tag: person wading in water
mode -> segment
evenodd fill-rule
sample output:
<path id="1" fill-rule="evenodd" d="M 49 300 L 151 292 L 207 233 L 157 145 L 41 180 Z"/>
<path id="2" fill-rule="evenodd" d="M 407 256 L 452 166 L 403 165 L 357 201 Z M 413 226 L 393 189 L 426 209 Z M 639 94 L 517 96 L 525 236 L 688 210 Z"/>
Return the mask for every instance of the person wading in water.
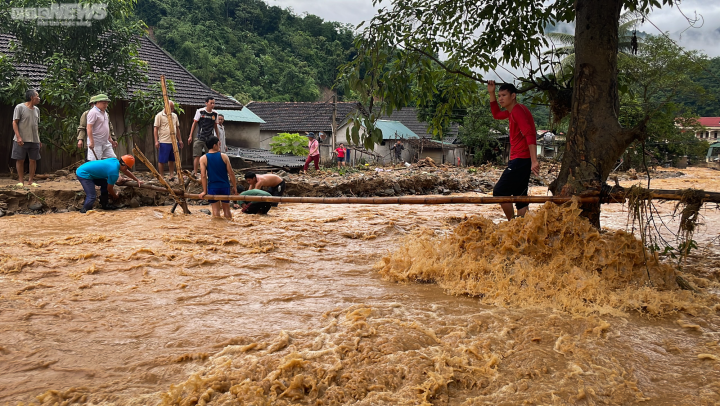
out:
<path id="1" fill-rule="evenodd" d="M 199 160 L 203 190 L 199 197 L 202 198 L 206 195 L 237 195 L 237 181 L 228 156 L 220 151 L 220 143 L 218 137 L 212 136 L 206 142 L 208 153 L 202 156 Z M 220 211 L 221 205 L 225 217 L 231 220 L 232 216 L 230 209 L 229 201 L 224 201 L 210 200 L 213 217 L 220 217 Z"/>

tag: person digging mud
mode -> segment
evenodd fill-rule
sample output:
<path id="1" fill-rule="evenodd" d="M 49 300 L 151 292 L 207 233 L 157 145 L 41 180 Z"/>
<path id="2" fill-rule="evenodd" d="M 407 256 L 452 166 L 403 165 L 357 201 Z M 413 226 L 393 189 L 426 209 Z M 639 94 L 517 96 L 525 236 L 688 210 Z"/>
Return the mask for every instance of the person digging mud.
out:
<path id="1" fill-rule="evenodd" d="M 237 195 L 237 181 L 235 176 L 228 156 L 220 152 L 220 142 L 218 137 L 212 136 L 206 142 L 208 153 L 200 157 L 199 161 L 203 191 L 200 195 L 200 199 L 207 195 Z M 213 217 L 220 217 L 220 208 L 222 207 L 223 213 L 226 218 L 231 219 L 230 204 L 229 200 L 220 201 L 214 200 L 210 200 Z"/>
<path id="2" fill-rule="evenodd" d="M 139 186 L 143 183 L 129 171 L 134 166 L 135 160 L 133 156 L 129 155 L 124 155 L 121 159 L 113 158 L 89 161 L 79 167 L 76 171 L 76 175 L 82 186 L 85 192 L 86 197 L 80 212 L 85 213 L 93 208 L 97 196 L 96 191 L 96 186 L 100 186 L 101 193 L 100 198 L 101 208 L 105 210 L 115 210 L 117 207 L 109 203 L 109 197 L 115 200 L 120 199 L 114 190 L 114 186 L 118 181 L 120 171 L 137 182 Z"/>
<path id="3" fill-rule="evenodd" d="M 271 196 L 283 196 L 286 188 L 285 180 L 279 176 L 274 174 L 270 174 L 258 175 L 252 172 L 245 172 L 245 180 L 248 182 L 249 186 L 248 190 L 258 190 L 266 187 Z M 276 207 L 279 203 L 271 203 L 272 207 Z"/>
<path id="4" fill-rule="evenodd" d="M 496 85 L 494 81 L 489 80 L 487 86 L 490 97 L 490 105 L 492 114 L 495 119 L 509 119 L 510 159 L 507 166 L 493 190 L 493 196 L 527 196 L 529 180 L 531 172 L 539 175 L 539 163 L 537 159 L 536 140 L 536 127 L 531 113 L 527 107 L 517 102 L 517 90 L 514 85 L 506 83 L 501 85 L 499 91 L 497 99 L 495 91 Z M 515 211 L 511 203 L 500 203 L 508 220 L 515 218 Z M 516 203 L 517 211 L 517 216 L 524 216 L 528 210 L 528 203 Z M 504 111 L 499 109 L 504 107 Z"/>

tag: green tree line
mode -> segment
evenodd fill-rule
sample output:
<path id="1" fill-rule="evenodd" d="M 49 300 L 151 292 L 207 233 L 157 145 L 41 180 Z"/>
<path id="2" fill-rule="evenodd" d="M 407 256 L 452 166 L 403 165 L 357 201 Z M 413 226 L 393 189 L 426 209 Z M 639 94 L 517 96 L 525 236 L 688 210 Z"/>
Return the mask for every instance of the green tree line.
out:
<path id="1" fill-rule="evenodd" d="M 241 101 L 317 101 L 321 96 L 322 90 L 333 87 L 337 73 L 337 68 L 352 57 L 354 36 L 349 26 L 338 22 L 329 22 L 311 14 L 297 15 L 290 10 L 270 5 L 261 0 L 139 0 L 135 9 L 135 15 L 150 27 L 158 43 L 200 80 L 219 92 L 234 96 Z"/>

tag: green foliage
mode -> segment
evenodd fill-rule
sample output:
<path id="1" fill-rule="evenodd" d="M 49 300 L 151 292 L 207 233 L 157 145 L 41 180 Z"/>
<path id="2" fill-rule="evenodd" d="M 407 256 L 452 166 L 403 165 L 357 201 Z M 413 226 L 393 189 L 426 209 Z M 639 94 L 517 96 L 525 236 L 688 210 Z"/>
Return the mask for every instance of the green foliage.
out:
<path id="1" fill-rule="evenodd" d="M 698 130 L 696 120 L 697 114 L 678 101 L 685 100 L 701 100 L 705 97 L 703 88 L 692 78 L 702 72 L 707 62 L 705 56 L 695 51 L 687 52 L 663 36 L 646 36 L 637 56 L 630 55 L 619 60 L 619 79 L 626 84 L 627 91 L 621 95 L 621 107 L 619 120 L 624 127 L 633 127 L 648 117 L 646 127 L 645 148 L 652 153 L 655 162 L 675 164 L 681 156 L 688 156 L 691 161 L 703 160 L 707 150 L 707 143 L 695 138 L 694 131 Z M 633 164 L 638 167 L 640 158 L 635 156 Z M 643 148 L 635 148 L 639 156 Z M 681 127 L 692 130 L 683 131 Z"/>
<path id="2" fill-rule="evenodd" d="M 315 101 L 320 97 L 321 89 L 333 87 L 338 66 L 349 60 L 352 53 L 353 34 L 349 27 L 340 23 L 324 21 L 315 15 L 300 16 L 261 0 L 138 0 L 136 15 L 152 27 L 159 44 L 203 82 L 216 90 L 226 94 L 239 95 L 238 100 L 291 101 Z"/>
<path id="3" fill-rule="evenodd" d="M 309 151 L 307 147 L 308 138 L 297 133 L 281 133 L 271 139 L 270 145 L 271 151 L 275 154 L 289 154 L 301 156 L 307 155 Z"/>
<path id="4" fill-rule="evenodd" d="M 340 79 L 357 92 L 361 102 L 373 111 L 374 105 L 379 104 L 380 114 L 385 115 L 410 104 L 413 96 L 419 93 L 431 99 L 441 94 L 441 103 L 436 106 L 434 117 L 430 122 L 436 131 L 441 131 L 457 108 L 475 104 L 479 86 L 484 80 L 477 72 L 493 71 L 501 64 L 519 68 L 527 66 L 543 47 L 548 45 L 545 28 L 557 23 L 574 21 L 576 1 L 562 0 L 543 2 L 531 0 L 503 0 L 488 2 L 467 2 L 463 0 L 408 0 L 392 2 L 389 7 L 381 8 L 376 16 L 368 23 L 356 41 L 357 56 L 343 67 Z M 672 4 L 672 0 L 627 0 L 623 2 L 624 9 L 648 11 L 663 4 Z M 533 83 L 536 88 L 549 92 L 554 88 Z M 529 77 L 539 72 L 535 69 L 530 71 Z M 365 119 L 365 128 L 371 128 Z M 607 32 L 611 36 L 618 32 Z M 374 137 L 369 131 L 367 137 Z"/>
<path id="5" fill-rule="evenodd" d="M 507 121 L 495 120 L 491 114 L 488 95 L 485 92 L 480 99 L 478 104 L 468 109 L 468 113 L 464 118 L 463 123 L 458 134 L 461 141 L 469 150 L 473 164 L 481 164 L 488 161 L 492 161 L 497 159 L 501 145 L 495 135 L 508 134 Z"/>
<path id="6" fill-rule="evenodd" d="M 694 111 L 701 117 L 720 117 L 720 99 L 718 98 L 720 94 L 720 57 L 716 57 L 709 60 L 706 65 L 704 71 L 690 73 L 690 76 L 694 83 L 702 87 L 704 91 L 703 97 L 699 98 L 692 95 L 678 95 L 678 102 L 681 103 Z"/>
<path id="7" fill-rule="evenodd" d="M 107 15 L 104 19 L 92 20 L 90 26 L 40 26 L 30 21 L 11 20 L 9 16 L 9 8 L 49 6 L 52 0 L 8 0 L 0 6 L 0 31 L 12 33 L 16 38 L 12 63 L 39 63 L 47 66 L 47 75 L 40 84 L 41 107 L 41 141 L 71 153 L 76 152 L 75 145 L 76 130 L 79 117 L 87 107 L 89 98 L 94 94 L 105 93 L 114 101 L 131 98 L 128 88 L 148 80 L 145 74 L 146 64 L 138 58 L 139 36 L 144 34 L 144 23 L 129 18 L 135 6 L 135 0 L 91 0 L 83 2 L 89 4 L 107 4 Z M 14 91 L 20 90 L 17 82 Z"/>

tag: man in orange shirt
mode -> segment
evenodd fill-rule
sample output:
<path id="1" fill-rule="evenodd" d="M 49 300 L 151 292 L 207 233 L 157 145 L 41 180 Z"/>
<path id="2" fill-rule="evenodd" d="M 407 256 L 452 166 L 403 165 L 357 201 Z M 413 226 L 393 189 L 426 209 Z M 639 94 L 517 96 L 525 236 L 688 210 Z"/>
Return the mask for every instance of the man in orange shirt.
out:
<path id="1" fill-rule="evenodd" d="M 490 98 L 490 105 L 492 114 L 495 119 L 509 119 L 510 157 L 507 167 L 494 187 L 493 196 L 527 196 L 529 180 L 531 172 L 539 175 L 539 163 L 537 159 L 536 140 L 536 127 L 531 113 L 527 107 L 517 102 L 517 90 L 514 85 L 506 83 L 501 85 L 497 98 L 495 93 L 496 85 L 491 79 L 487 85 Z M 511 203 L 502 203 L 501 207 L 509 221 L 515 217 L 515 211 Z M 517 216 L 524 216 L 528 210 L 528 203 L 516 203 L 517 211 Z"/>

